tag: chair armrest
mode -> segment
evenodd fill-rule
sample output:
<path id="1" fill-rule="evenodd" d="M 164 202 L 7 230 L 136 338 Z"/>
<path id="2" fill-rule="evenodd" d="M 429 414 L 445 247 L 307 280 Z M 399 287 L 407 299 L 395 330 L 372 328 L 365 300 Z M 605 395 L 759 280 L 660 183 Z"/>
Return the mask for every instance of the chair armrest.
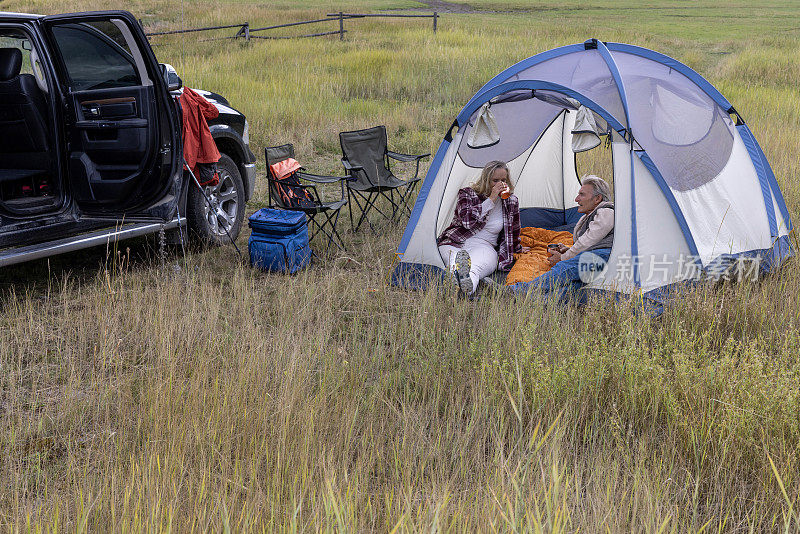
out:
<path id="1" fill-rule="evenodd" d="M 352 165 L 347 159 L 343 158 L 341 159 L 342 163 L 344 167 L 347 172 L 351 172 L 361 170 L 363 170 L 363 167 L 355 165 Z"/>
<path id="2" fill-rule="evenodd" d="M 347 159 L 343 158 L 341 160 L 346 172 L 350 175 L 347 179 L 350 181 L 356 181 L 358 177 L 354 174 L 358 171 L 363 171 L 363 167 L 351 164 Z"/>
<path id="3" fill-rule="evenodd" d="M 349 177 L 343 176 L 337 176 L 319 175 L 310 173 L 302 172 L 298 172 L 297 175 L 299 179 L 306 180 L 312 182 L 323 184 L 329 184 L 336 183 L 340 181 L 349 179 Z"/>
<path id="4" fill-rule="evenodd" d="M 387 155 L 392 158 L 398 161 L 405 162 L 417 161 L 417 162 L 423 158 L 429 157 L 431 153 L 420 155 L 414 155 L 399 153 L 391 151 L 387 151 Z"/>

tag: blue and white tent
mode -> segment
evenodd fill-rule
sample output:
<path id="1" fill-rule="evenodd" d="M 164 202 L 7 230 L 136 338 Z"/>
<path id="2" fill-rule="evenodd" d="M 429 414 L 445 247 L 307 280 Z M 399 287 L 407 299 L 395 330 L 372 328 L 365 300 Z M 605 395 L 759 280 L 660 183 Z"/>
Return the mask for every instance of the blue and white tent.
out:
<path id="1" fill-rule="evenodd" d="M 615 239 L 609 263 L 588 287 L 655 297 L 674 284 L 697 278 L 700 273 L 723 273 L 741 258 L 760 258 L 757 274 L 778 268 L 792 253 L 788 235 L 791 228 L 790 216 L 772 170 L 750 129 L 728 100 L 699 74 L 672 58 L 641 47 L 592 40 L 540 53 L 507 69 L 488 82 L 462 109 L 438 150 L 425 179 L 396 255 L 400 258 L 392 277 L 395 284 L 405 287 L 422 287 L 430 274 L 444 274 L 445 265 L 435 239 L 452 220 L 458 190 L 475 181 L 484 163 L 498 159 L 508 162 L 520 202 L 522 226 L 571 229 L 579 217 L 574 198 L 579 187 L 574 152 L 585 148 L 574 137 L 585 135 L 583 126 L 575 126 L 576 115 L 591 115 L 600 133 L 611 136 L 615 206 Z M 475 144 L 474 125 L 487 123 L 487 108 L 499 139 Z"/>

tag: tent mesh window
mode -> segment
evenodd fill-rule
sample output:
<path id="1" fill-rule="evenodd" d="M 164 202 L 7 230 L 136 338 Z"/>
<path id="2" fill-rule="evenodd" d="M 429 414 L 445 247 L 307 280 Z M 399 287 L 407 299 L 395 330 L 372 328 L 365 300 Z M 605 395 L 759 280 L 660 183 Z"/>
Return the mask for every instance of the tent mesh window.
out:
<path id="1" fill-rule="evenodd" d="M 676 191 L 686 191 L 694 189 L 714 179 L 724 168 L 730 157 L 733 145 L 733 123 L 725 112 L 693 82 L 682 74 L 662 64 L 629 53 L 613 52 L 614 58 L 620 70 L 628 99 L 634 137 L 650 156 L 671 188 Z"/>

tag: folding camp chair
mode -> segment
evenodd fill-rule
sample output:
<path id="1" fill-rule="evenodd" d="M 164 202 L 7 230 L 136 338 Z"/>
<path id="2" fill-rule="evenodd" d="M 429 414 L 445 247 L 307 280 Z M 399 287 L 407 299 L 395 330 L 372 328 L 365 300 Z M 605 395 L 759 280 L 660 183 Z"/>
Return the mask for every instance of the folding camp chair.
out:
<path id="1" fill-rule="evenodd" d="M 431 154 L 417 155 L 403 154 L 387 150 L 387 135 L 385 125 L 366 129 L 339 133 L 343 157 L 342 162 L 350 178 L 347 184 L 350 209 L 351 226 L 355 232 L 365 220 L 372 226 L 368 218 L 369 211 L 374 209 L 387 219 L 393 220 L 398 212 L 407 211 L 410 216 L 411 211 L 408 202 L 421 179 L 419 172 L 420 161 Z M 397 178 L 391 171 L 389 158 L 402 162 L 416 162 L 416 170 L 413 177 L 405 180 Z M 389 201 L 392 210 L 391 217 L 374 204 L 382 197 Z M 356 225 L 353 220 L 354 205 L 362 212 Z M 395 189 L 400 197 L 396 203 L 394 196 Z"/>
<path id="2" fill-rule="evenodd" d="M 328 245 L 334 244 L 342 250 L 346 250 L 344 244 L 337 230 L 337 224 L 341 209 L 347 202 L 344 183 L 349 177 L 326 176 L 307 173 L 302 166 L 294 175 L 301 181 L 301 188 L 308 192 L 309 199 L 300 206 L 289 204 L 286 200 L 286 184 L 273 175 L 271 166 L 287 159 L 295 157 L 293 145 L 290 143 L 279 146 L 265 148 L 267 170 L 269 205 L 276 208 L 305 212 L 308 217 L 311 231 L 309 238 L 313 239 L 317 232 L 322 232 L 328 239 Z M 325 201 L 318 191 L 315 185 L 302 184 L 302 181 L 323 185 L 339 183 L 341 188 L 341 198 L 333 201 Z M 324 216 L 325 220 L 321 224 L 315 219 L 319 215 Z"/>

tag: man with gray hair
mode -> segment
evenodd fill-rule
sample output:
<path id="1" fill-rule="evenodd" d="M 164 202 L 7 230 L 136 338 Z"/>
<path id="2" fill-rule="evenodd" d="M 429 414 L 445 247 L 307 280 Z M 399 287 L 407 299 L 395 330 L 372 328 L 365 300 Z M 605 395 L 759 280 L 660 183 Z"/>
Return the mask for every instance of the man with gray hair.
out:
<path id="1" fill-rule="evenodd" d="M 597 263 L 596 268 L 602 268 L 601 260 L 606 263 L 610 254 L 614 236 L 614 205 L 611 198 L 609 185 L 602 179 L 593 175 L 585 175 L 581 180 L 581 186 L 575 200 L 578 205 L 578 212 L 582 214 L 574 229 L 574 245 L 568 248 L 562 244 L 557 247 L 548 249 L 551 255 L 548 260 L 551 266 L 550 270 L 536 278 L 531 282 L 520 284 L 522 288 L 513 288 L 517 290 L 522 289 L 527 291 L 533 287 L 540 287 L 545 294 L 557 288 L 566 287 L 576 288 L 582 285 L 579 267 L 579 261 Z M 582 258 L 583 253 L 590 253 Z"/>
<path id="2" fill-rule="evenodd" d="M 575 199 L 578 206 L 578 212 L 583 214 L 575 226 L 574 231 L 574 245 L 569 248 L 562 246 L 553 252 L 549 259 L 550 265 L 554 266 L 561 261 L 570 260 L 577 257 L 581 252 L 602 249 L 610 249 L 613 243 L 614 213 L 614 206 L 610 196 L 610 186 L 602 179 L 593 175 L 586 175 L 581 180 L 581 186 Z"/>

